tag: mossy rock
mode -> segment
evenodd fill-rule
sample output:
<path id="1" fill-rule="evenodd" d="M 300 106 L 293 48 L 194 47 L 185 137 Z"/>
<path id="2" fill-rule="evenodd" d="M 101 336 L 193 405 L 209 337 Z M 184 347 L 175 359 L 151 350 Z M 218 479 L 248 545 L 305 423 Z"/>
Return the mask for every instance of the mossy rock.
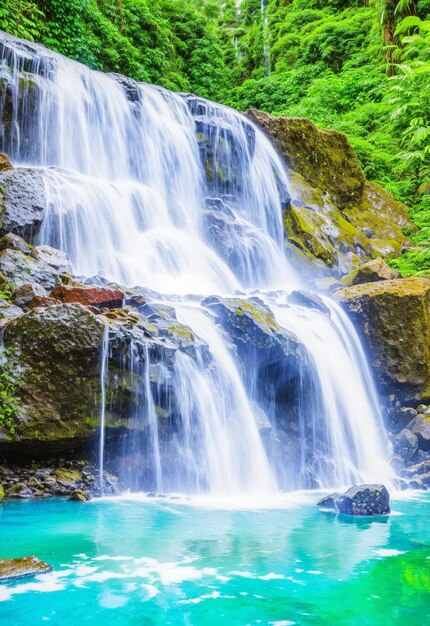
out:
<path id="1" fill-rule="evenodd" d="M 342 278 L 342 282 L 346 287 L 355 285 L 383 280 L 391 280 L 399 278 L 400 274 L 396 270 L 392 270 L 381 258 L 377 258 L 362 265 Z"/>
<path id="2" fill-rule="evenodd" d="M 58 468 L 54 470 L 53 475 L 56 479 L 64 483 L 73 483 L 81 479 L 82 479 L 82 474 L 79 470 L 64 468 Z"/>
<path id="3" fill-rule="evenodd" d="M 31 577 L 52 571 L 52 566 L 32 556 L 12 559 L 0 559 L 0 580 L 5 582 L 25 578 Z"/>
<path id="4" fill-rule="evenodd" d="M 263 112 L 251 109 L 246 114 L 268 134 L 285 159 L 289 168 L 302 175 L 307 182 L 329 194 L 340 209 L 360 199 L 364 188 L 365 179 L 357 157 L 351 145 L 344 134 L 337 131 L 319 129 L 309 120 L 302 118 L 273 117 Z"/>
<path id="5" fill-rule="evenodd" d="M 19 410 L 12 439 L 16 441 L 51 442 L 60 442 L 81 442 L 88 439 L 95 431 L 94 421 L 88 419 L 96 409 L 95 399 L 100 390 L 99 371 L 99 361 L 104 332 L 104 322 L 79 304 L 60 304 L 47 308 L 37 308 L 9 322 L 4 329 L 4 342 L 10 353 L 8 361 L 16 394 L 19 400 Z"/>
<path id="6" fill-rule="evenodd" d="M 412 277 L 404 279 L 386 280 L 356 285 L 335 291 L 335 296 L 350 315 L 365 344 L 372 368 L 381 392 L 386 395 L 394 393 L 405 406 L 416 404 L 418 399 L 430 399 L 430 280 Z"/>
<path id="7" fill-rule="evenodd" d="M 40 286 L 49 291 L 55 287 L 60 281 L 60 276 L 59 272 L 49 265 L 24 254 L 18 250 L 7 249 L 0 251 L 0 273 L 8 282 L 9 286 L 13 289 L 29 283 L 33 283 Z"/>
<path id="8" fill-rule="evenodd" d="M 412 226 L 405 206 L 396 200 L 379 185 L 366 181 L 354 152 L 344 135 L 335 131 L 320 130 L 308 120 L 293 118 L 277 118 L 252 109 L 248 114 L 266 133 L 280 151 L 286 162 L 289 172 L 289 190 L 292 201 L 292 207 L 286 210 L 284 216 L 288 249 L 297 248 L 296 256 L 303 256 L 306 267 L 312 259 L 325 264 L 337 276 L 347 273 L 372 258 L 397 256 L 409 242 L 402 229 Z"/>

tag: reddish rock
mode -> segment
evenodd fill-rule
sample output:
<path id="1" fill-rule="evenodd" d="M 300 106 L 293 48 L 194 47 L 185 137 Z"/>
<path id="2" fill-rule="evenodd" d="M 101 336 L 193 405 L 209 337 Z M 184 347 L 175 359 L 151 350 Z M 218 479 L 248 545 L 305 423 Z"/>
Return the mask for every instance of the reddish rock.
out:
<path id="1" fill-rule="evenodd" d="M 92 306 L 112 308 L 121 307 L 125 296 L 124 292 L 118 289 L 95 285 L 85 286 L 62 285 L 55 287 L 51 293 L 51 297 L 59 300 L 65 303 L 79 303 L 86 306 Z"/>
<path id="2" fill-rule="evenodd" d="M 34 309 L 38 307 L 47 307 L 56 305 L 60 303 L 60 300 L 47 296 L 41 295 L 37 295 L 28 303 L 27 308 L 30 310 Z"/>
<path id="3" fill-rule="evenodd" d="M 8 157 L 5 153 L 0 153 L 0 172 L 4 172 L 13 169 L 13 166 Z"/>

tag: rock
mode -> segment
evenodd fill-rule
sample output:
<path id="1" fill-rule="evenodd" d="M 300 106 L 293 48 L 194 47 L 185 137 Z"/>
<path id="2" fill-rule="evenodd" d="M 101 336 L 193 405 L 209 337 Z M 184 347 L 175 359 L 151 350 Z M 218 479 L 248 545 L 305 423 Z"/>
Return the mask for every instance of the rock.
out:
<path id="1" fill-rule="evenodd" d="M 15 305 L 0 297 L 0 319 L 12 317 L 16 317 L 23 314 L 24 312 L 22 309 Z"/>
<path id="2" fill-rule="evenodd" d="M 416 410 L 410 407 L 403 407 L 394 412 L 391 420 L 392 424 L 396 426 L 399 429 L 406 427 L 417 414 Z"/>
<path id="3" fill-rule="evenodd" d="M 63 483 L 73 483 L 79 480 L 82 475 L 80 471 L 73 469 L 59 468 L 53 471 L 53 475 L 55 478 Z"/>
<path id="4" fill-rule="evenodd" d="M 412 277 L 404 279 L 388 280 L 358 285 L 337 291 L 335 295 L 350 316 L 362 338 L 380 391 L 387 396 L 394 393 L 404 405 L 413 404 L 422 399 L 430 398 L 430 281 L 422 278 Z"/>
<path id="5" fill-rule="evenodd" d="M 322 499 L 317 502 L 317 506 L 318 506 L 325 509 L 338 511 L 337 510 L 336 503 L 336 501 L 340 494 L 337 492 L 333 493 L 323 497 Z"/>
<path id="6" fill-rule="evenodd" d="M 358 516 L 381 515 L 385 515 L 390 513 L 390 508 L 389 504 L 390 496 L 385 486 L 380 484 L 363 484 L 365 485 L 354 486 L 339 496 L 336 500 L 336 507 L 340 513 Z"/>
<path id="7" fill-rule="evenodd" d="M 360 199 L 362 195 L 365 181 L 358 159 L 344 134 L 331 130 L 322 130 L 318 128 L 309 120 L 302 118 L 273 117 L 263 112 L 252 109 L 247 111 L 247 115 L 267 133 L 286 160 L 288 166 L 296 172 L 302 175 L 307 182 L 329 194 L 335 199 L 337 206 L 344 207 L 352 201 Z"/>
<path id="8" fill-rule="evenodd" d="M 90 498 L 87 493 L 81 490 L 77 489 L 70 494 L 69 501 L 74 501 L 85 502 L 90 500 Z"/>
<path id="9" fill-rule="evenodd" d="M 13 377 L 13 383 L 19 406 L 13 437 L 7 432 L 2 433 L 4 438 L 0 445 L 0 451 L 9 445 L 17 447 L 19 442 L 20 455 L 24 458 L 28 455 L 33 458 L 50 452 L 51 456 L 84 444 L 94 433 L 97 426 L 97 411 L 95 412 L 95 399 L 100 392 L 99 369 L 100 354 L 105 327 L 101 320 L 78 304 L 61 304 L 46 308 L 37 308 L 9 322 L 4 328 L 4 342 L 10 353 L 8 361 Z"/>
<path id="10" fill-rule="evenodd" d="M 0 173 L 8 171 L 13 169 L 13 166 L 7 155 L 4 153 L 0 153 Z"/>
<path id="11" fill-rule="evenodd" d="M 420 475 L 421 474 L 430 473 L 430 460 L 426 460 L 419 463 L 408 468 L 407 473 L 407 474 L 412 475 L 416 474 Z"/>
<path id="12" fill-rule="evenodd" d="M 27 306 L 27 309 L 31 310 L 35 308 L 41 307 L 45 307 L 54 306 L 61 303 L 59 300 L 46 296 L 38 295 L 31 299 Z M 97 309 L 96 311 L 98 313 L 100 312 Z"/>
<path id="13" fill-rule="evenodd" d="M 243 157 L 243 140 L 245 140 L 250 154 L 253 155 L 255 147 L 255 130 L 252 124 L 243 119 L 237 118 L 243 132 L 236 134 L 232 128 L 231 124 L 225 122 L 225 118 L 219 115 L 219 105 L 192 95 L 187 94 L 183 96 L 193 118 L 195 126 L 196 138 L 202 163 L 205 170 L 207 186 L 217 198 L 221 194 L 234 194 L 241 191 L 241 186 L 243 182 L 243 169 L 247 164 Z"/>
<path id="14" fill-rule="evenodd" d="M 45 194 L 45 189 L 41 172 L 35 169 L 19 167 L 0 174 L 0 232 L 4 233 L 11 232 L 21 236 L 28 240 L 34 240 L 42 221 L 46 205 Z"/>
<path id="15" fill-rule="evenodd" d="M 37 260 L 41 261 L 52 267 L 60 273 L 72 273 L 72 266 L 67 254 L 48 245 L 40 245 L 33 248 L 30 255 Z"/>
<path id="16" fill-rule="evenodd" d="M 7 249 L 0 252 L 0 273 L 6 278 L 13 288 L 17 288 L 26 283 L 35 283 L 45 289 L 51 290 L 60 282 L 59 273 L 50 266 L 29 256 L 24 255 L 23 253 L 16 250 Z"/>
<path id="17" fill-rule="evenodd" d="M 0 484 L 0 501 L 4 498 L 5 494 L 4 490 L 3 485 Z"/>
<path id="18" fill-rule="evenodd" d="M 53 570 L 52 566 L 40 560 L 33 556 L 28 556 L 26 557 L 11 559 L 4 559 L 0 560 L 0 581 L 6 582 L 8 581 L 30 577 L 50 572 Z"/>
<path id="19" fill-rule="evenodd" d="M 308 272 L 310 279 L 324 275 L 321 262 L 337 277 L 349 272 L 370 259 L 398 255 L 410 241 L 402 232 L 405 227 L 414 228 L 408 216 L 407 208 L 378 185 L 365 180 L 358 161 L 345 136 L 335 131 L 322 131 L 307 120 L 275 117 L 252 109 L 248 114 L 266 133 L 273 141 L 286 161 L 289 171 L 289 189 L 291 200 L 284 213 L 287 251 L 291 264 L 304 266 L 315 265 Z"/>
<path id="20" fill-rule="evenodd" d="M 92 306 L 112 308 L 121 307 L 125 298 L 125 293 L 121 290 L 97 285 L 89 286 L 60 285 L 51 291 L 51 297 L 55 298 L 66 303 L 79 303 L 88 306 Z"/>
<path id="21" fill-rule="evenodd" d="M 12 300 L 15 305 L 21 308 L 25 308 L 36 296 L 47 296 L 47 292 L 44 288 L 37 284 L 33 283 L 24 283 L 15 290 L 12 295 Z"/>
<path id="22" fill-rule="evenodd" d="M 430 487 L 430 473 L 425 473 L 427 474 L 423 474 L 420 476 L 421 482 L 427 489 Z"/>
<path id="23" fill-rule="evenodd" d="M 408 487 L 411 489 L 416 489 L 425 490 L 425 486 L 424 485 L 420 478 L 412 478 L 408 483 Z"/>
<path id="24" fill-rule="evenodd" d="M 24 239 L 12 233 L 7 233 L 0 238 L 0 250 L 11 249 L 21 252 L 26 255 L 30 254 L 31 250 L 30 246 L 26 243 Z"/>
<path id="25" fill-rule="evenodd" d="M 417 436 L 419 448 L 424 451 L 430 451 L 430 414 L 418 414 L 410 423 L 408 427 L 411 432 Z"/>
<path id="26" fill-rule="evenodd" d="M 297 290 L 290 293 L 287 300 L 289 304 L 294 304 L 306 307 L 306 308 L 315 309 L 327 315 L 330 315 L 330 310 L 324 302 L 321 297 L 314 293 L 301 290 Z"/>
<path id="27" fill-rule="evenodd" d="M 378 258 L 367 262 L 348 274 L 342 278 L 342 282 L 345 286 L 349 286 L 378 281 L 383 280 L 392 280 L 400 277 L 399 272 L 391 269 L 383 259 Z"/>
<path id="28" fill-rule="evenodd" d="M 397 436 L 395 440 L 400 456 L 406 461 L 410 461 L 414 455 L 418 448 L 418 439 L 416 435 L 408 429 L 403 429 Z"/>
<path id="29" fill-rule="evenodd" d="M 428 407 L 428 406 L 423 404 L 419 404 L 416 410 L 418 414 L 419 413 L 425 413 L 427 411 Z"/>

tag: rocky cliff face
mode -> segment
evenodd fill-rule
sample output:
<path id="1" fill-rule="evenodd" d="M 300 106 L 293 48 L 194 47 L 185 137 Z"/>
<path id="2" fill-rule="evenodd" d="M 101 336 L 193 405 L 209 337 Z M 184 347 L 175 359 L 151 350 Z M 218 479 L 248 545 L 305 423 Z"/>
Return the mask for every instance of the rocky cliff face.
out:
<path id="1" fill-rule="evenodd" d="M 291 206 L 285 211 L 286 245 L 290 259 L 301 267 L 308 266 L 308 275 L 314 277 L 316 272 L 325 275 L 341 276 L 369 260 L 378 257 L 396 256 L 408 242 L 402 231 L 406 226 L 411 227 L 406 208 L 377 184 L 366 181 L 357 158 L 347 139 L 341 132 L 320 130 L 308 120 L 299 118 L 274 117 L 253 109 L 246 112 L 250 119 L 262 128 L 278 149 L 285 161 L 290 175 Z"/>

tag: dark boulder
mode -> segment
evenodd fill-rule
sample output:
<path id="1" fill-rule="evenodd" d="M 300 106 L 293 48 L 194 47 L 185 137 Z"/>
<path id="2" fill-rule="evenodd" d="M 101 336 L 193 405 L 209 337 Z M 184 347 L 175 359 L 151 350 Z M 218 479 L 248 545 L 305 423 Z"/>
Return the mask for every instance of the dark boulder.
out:
<path id="1" fill-rule="evenodd" d="M 317 506 L 322 508 L 325 509 L 337 511 L 336 502 L 336 501 L 340 494 L 337 492 L 333 493 L 323 497 L 322 499 L 317 502 Z"/>
<path id="2" fill-rule="evenodd" d="M 418 441 L 418 445 L 421 450 L 426 451 L 430 451 L 430 414 L 424 413 L 426 414 L 419 414 L 412 420 L 408 426 L 408 428 L 412 433 L 416 435 Z"/>
<path id="3" fill-rule="evenodd" d="M 380 484 L 364 484 L 352 487 L 342 494 L 336 492 L 322 498 L 317 504 L 319 507 L 336 511 L 347 515 L 360 516 L 367 516 L 386 515 L 390 513 L 390 508 L 389 504 L 390 496 L 385 486 Z"/>
<path id="4" fill-rule="evenodd" d="M 354 486 L 336 499 L 336 507 L 340 513 L 358 516 L 385 515 L 390 513 L 390 496 L 385 486 L 380 484 L 363 484 L 365 485 Z"/>

